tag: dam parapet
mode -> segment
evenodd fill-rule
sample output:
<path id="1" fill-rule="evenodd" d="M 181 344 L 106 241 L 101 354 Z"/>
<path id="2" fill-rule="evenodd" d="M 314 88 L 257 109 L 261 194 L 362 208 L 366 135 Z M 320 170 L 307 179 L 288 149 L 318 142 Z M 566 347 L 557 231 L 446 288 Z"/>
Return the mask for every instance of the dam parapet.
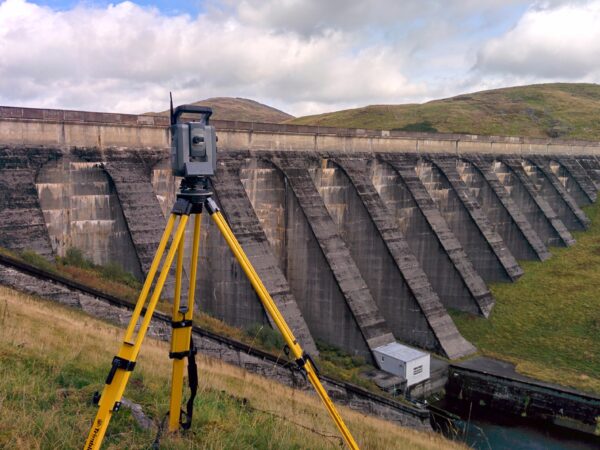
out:
<path id="1" fill-rule="evenodd" d="M 390 152 L 411 153 L 487 154 L 548 155 L 600 155 L 600 142 L 593 141 L 458 134 L 411 132 L 392 130 L 379 130 L 217 120 L 212 120 L 219 135 L 218 147 L 223 150 L 339 151 L 351 153 L 357 152 L 382 153 Z M 168 148 L 170 144 L 168 115 L 141 115 L 0 106 L 0 142 L 6 144 L 38 146 L 85 147 Z"/>

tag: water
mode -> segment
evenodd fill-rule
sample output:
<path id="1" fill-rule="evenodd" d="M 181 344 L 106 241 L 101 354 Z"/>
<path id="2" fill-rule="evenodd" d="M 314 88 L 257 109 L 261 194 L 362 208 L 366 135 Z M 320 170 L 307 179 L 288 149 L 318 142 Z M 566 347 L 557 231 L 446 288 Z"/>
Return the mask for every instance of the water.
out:
<path id="1" fill-rule="evenodd" d="M 588 435 L 557 427 L 536 423 L 500 423 L 478 418 L 471 422 L 467 431 L 463 438 L 468 445 L 479 450 L 498 450 L 502 449 L 521 450 L 577 450 L 600 449 L 600 440 Z"/>
<path id="2" fill-rule="evenodd" d="M 523 419 L 516 417 L 501 417 L 478 413 L 477 417 L 471 417 L 470 421 L 462 420 L 455 420 L 450 423 L 446 420 L 438 420 L 434 427 L 451 439 L 464 442 L 473 448 L 479 450 L 583 450 L 600 449 L 600 437 L 596 437 L 538 421 Z M 463 419 L 469 414 L 462 414 Z"/>

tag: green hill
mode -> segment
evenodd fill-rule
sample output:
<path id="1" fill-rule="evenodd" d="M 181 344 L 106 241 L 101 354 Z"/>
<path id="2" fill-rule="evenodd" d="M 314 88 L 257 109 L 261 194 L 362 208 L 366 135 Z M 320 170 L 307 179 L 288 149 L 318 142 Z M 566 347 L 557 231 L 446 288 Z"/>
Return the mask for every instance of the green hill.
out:
<path id="1" fill-rule="evenodd" d="M 270 106 L 249 99 L 228 97 L 216 97 L 192 103 L 190 104 L 194 105 L 211 107 L 213 111 L 212 119 L 223 120 L 232 120 L 254 122 L 279 123 L 295 118 L 293 116 Z M 164 111 L 159 113 L 145 113 L 152 115 L 166 115 L 170 111 Z"/>
<path id="2" fill-rule="evenodd" d="M 420 104 L 388 105 L 376 105 L 292 119 L 287 123 L 309 125 L 412 131 L 473 134 L 522 136 L 546 138 L 551 137 L 600 140 L 600 84 L 553 83 L 507 88 L 478 92 Z"/>
<path id="3" fill-rule="evenodd" d="M 488 320 L 452 310 L 454 320 L 462 335 L 476 346 L 485 355 L 513 362 L 520 373 L 545 381 L 560 384 L 600 395 L 600 297 L 600 273 L 597 269 L 600 265 L 600 204 L 596 203 L 584 209 L 593 222 L 588 231 L 574 233 L 578 243 L 568 248 L 552 248 L 553 257 L 543 263 L 535 261 L 520 261 L 525 273 L 516 283 L 495 283 L 490 287 L 497 302 Z"/>

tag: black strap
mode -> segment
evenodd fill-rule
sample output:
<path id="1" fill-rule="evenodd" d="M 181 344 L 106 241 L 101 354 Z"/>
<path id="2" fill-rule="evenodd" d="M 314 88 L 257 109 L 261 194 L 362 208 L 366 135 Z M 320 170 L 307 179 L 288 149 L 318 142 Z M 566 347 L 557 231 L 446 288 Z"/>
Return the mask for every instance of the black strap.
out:
<path id="1" fill-rule="evenodd" d="M 307 362 L 310 362 L 317 376 L 317 378 L 320 374 L 319 370 L 317 366 L 312 358 L 307 352 L 303 352 L 302 356 L 294 361 L 296 362 L 296 363 L 298 367 L 301 371 L 306 371 L 305 366 Z"/>
<path id="2" fill-rule="evenodd" d="M 193 321 L 191 320 L 183 320 L 181 321 L 172 321 L 171 323 L 171 327 L 175 329 L 176 328 L 183 328 L 190 327 L 193 325 Z"/>
<path id="3" fill-rule="evenodd" d="M 105 384 L 110 385 L 116 373 L 117 369 L 122 369 L 126 371 L 133 371 L 135 367 L 136 363 L 135 361 L 130 361 L 125 359 L 118 356 L 115 356 L 113 359 L 111 368 L 107 377 Z"/>
<path id="4" fill-rule="evenodd" d="M 193 412 L 193 406 L 198 387 L 198 376 L 196 358 L 195 360 L 196 351 L 193 339 L 191 336 L 190 341 L 190 348 L 188 356 L 188 381 L 190 389 L 190 396 L 186 405 L 186 411 L 181 410 L 180 421 L 180 425 L 185 431 L 191 427 Z M 186 419 L 184 422 L 184 415 Z"/>

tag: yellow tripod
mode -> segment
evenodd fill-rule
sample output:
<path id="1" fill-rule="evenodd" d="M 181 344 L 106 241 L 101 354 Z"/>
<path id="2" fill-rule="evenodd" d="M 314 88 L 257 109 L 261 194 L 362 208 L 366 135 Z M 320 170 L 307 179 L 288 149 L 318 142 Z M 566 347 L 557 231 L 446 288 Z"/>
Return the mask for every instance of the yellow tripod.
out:
<path id="1" fill-rule="evenodd" d="M 193 353 L 192 326 L 202 208 L 207 210 L 251 283 L 264 307 L 281 333 L 299 368 L 304 371 L 350 449 L 359 449 L 357 444 L 321 383 L 311 359 L 302 349 L 246 255 L 213 199 L 206 179 L 201 177 L 193 179 L 184 178 L 177 199 L 138 299 L 118 354 L 113 358 L 112 365 L 101 396 L 97 400 L 99 408 L 86 441 L 84 449 L 99 449 L 113 413 L 119 410 L 122 396 L 137 359 L 143 341 L 174 258 L 177 252 L 175 292 L 173 305 L 171 351 L 169 355 L 173 360 L 171 393 L 169 415 L 169 431 L 176 431 L 183 425 L 188 428 L 192 410 L 188 406 L 188 424 L 181 423 L 181 403 L 183 395 L 184 359 Z M 190 215 L 194 215 L 194 229 L 189 277 L 190 281 L 187 305 L 183 307 L 180 302 L 184 251 L 184 232 Z M 172 241 L 161 268 L 159 276 L 147 305 L 148 296 L 169 240 L 173 233 Z M 142 318 L 141 315 L 146 304 L 146 312 Z M 195 377 L 195 366 L 191 374 Z M 141 317 L 141 323 L 135 332 Z M 197 188 L 200 183 L 204 188 Z M 188 364 L 194 359 L 189 358 Z"/>

